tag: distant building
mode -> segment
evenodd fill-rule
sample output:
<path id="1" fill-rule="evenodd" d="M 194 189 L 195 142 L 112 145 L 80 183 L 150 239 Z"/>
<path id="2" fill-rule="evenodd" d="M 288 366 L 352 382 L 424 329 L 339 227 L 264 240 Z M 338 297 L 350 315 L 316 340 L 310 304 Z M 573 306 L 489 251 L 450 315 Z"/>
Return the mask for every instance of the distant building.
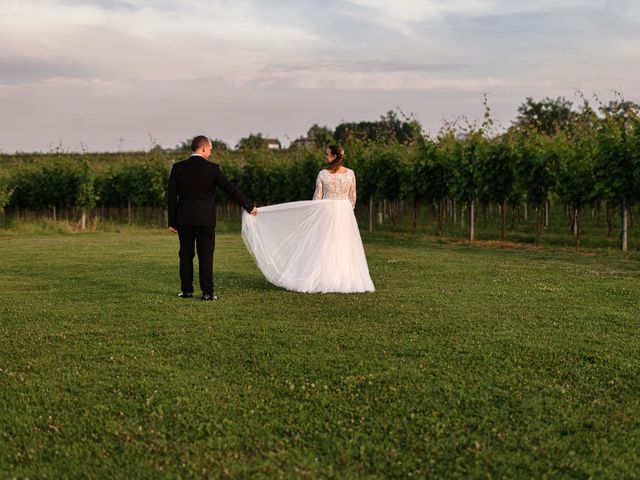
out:
<path id="1" fill-rule="evenodd" d="M 265 144 L 268 149 L 276 149 L 278 150 L 282 148 L 281 142 L 277 139 L 275 139 L 265 138 L 264 140 Z"/>

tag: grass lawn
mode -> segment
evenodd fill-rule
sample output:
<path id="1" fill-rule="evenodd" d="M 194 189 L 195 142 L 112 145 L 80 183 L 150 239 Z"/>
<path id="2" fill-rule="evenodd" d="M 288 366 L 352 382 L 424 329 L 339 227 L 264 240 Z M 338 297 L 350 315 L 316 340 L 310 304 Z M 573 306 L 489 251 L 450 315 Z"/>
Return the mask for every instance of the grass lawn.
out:
<path id="1" fill-rule="evenodd" d="M 178 299 L 177 238 L 163 231 L 133 230 L 76 234 L 0 233 L 0 478 L 315 477 L 445 478 L 460 477 L 638 478 L 640 470 L 640 265 L 638 256 L 604 250 L 578 255 L 571 251 L 491 248 L 379 235 L 364 237 L 375 294 L 302 294 L 283 291 L 268 284 L 253 264 L 237 232 L 218 234 L 215 262 L 217 303 Z"/>

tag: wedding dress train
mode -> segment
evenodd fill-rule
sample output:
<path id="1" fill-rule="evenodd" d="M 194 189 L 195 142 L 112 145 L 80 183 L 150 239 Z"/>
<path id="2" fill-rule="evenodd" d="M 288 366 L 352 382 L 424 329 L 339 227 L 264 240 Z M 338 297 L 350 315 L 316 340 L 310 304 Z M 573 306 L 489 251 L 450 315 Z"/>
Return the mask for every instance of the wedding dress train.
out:
<path id="1" fill-rule="evenodd" d="M 352 172 L 331 174 L 324 170 L 319 173 L 314 200 L 293 202 L 260 207 L 255 217 L 244 212 L 242 220 L 242 237 L 258 266 L 268 281 L 287 290 L 302 292 L 339 292 L 346 293 L 375 291 L 374 285 L 370 277 L 361 239 L 353 209 L 355 202 L 355 177 Z"/>

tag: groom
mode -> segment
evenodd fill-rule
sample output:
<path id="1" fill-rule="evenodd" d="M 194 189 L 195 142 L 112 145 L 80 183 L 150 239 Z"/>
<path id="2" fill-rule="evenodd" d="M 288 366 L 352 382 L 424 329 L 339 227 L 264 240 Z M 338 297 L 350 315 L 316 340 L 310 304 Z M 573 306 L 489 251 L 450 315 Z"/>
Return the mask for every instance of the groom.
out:
<path id="1" fill-rule="evenodd" d="M 193 258 L 197 250 L 199 265 L 199 280 L 202 293 L 201 299 L 207 301 L 218 300 L 213 293 L 213 260 L 215 244 L 216 209 L 215 190 L 219 186 L 235 201 L 253 215 L 257 214 L 256 206 L 233 184 L 229 181 L 221 171 L 218 164 L 207 161 L 212 151 L 211 141 L 205 136 L 196 136 L 191 143 L 192 155 L 188 159 L 174 164 L 170 172 L 168 190 L 168 228 L 179 236 L 180 248 L 179 252 L 181 288 L 180 298 L 193 298 Z"/>

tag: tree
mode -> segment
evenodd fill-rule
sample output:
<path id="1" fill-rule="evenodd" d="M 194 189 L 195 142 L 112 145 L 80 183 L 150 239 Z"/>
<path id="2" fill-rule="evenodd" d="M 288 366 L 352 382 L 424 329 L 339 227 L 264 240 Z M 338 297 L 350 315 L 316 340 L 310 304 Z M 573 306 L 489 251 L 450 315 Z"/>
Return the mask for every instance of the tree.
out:
<path id="1" fill-rule="evenodd" d="M 335 142 L 332 131 L 328 127 L 324 126 L 320 126 L 317 124 L 313 124 L 307 132 L 307 139 L 317 148 L 325 148 Z"/>
<path id="2" fill-rule="evenodd" d="M 0 214 L 4 213 L 4 208 L 10 203 L 13 192 L 13 189 L 10 189 L 8 183 L 5 179 L 0 178 Z"/>
<path id="3" fill-rule="evenodd" d="M 168 169 L 161 160 L 157 159 L 143 163 L 121 163 L 113 165 L 106 174 L 98 179 L 97 183 L 99 200 L 102 204 L 122 207 L 129 206 L 157 206 L 165 204 L 166 196 L 166 188 L 168 180 Z"/>
<path id="4" fill-rule="evenodd" d="M 506 206 L 516 191 L 515 187 L 517 167 L 517 154 L 513 135 L 508 132 L 496 138 L 490 143 L 488 153 L 478 165 L 479 188 L 483 197 L 490 202 L 498 203 L 501 207 L 501 240 L 505 241 L 506 221 Z"/>
<path id="5" fill-rule="evenodd" d="M 483 94 L 484 113 L 482 122 L 479 127 L 475 124 L 468 124 L 464 132 L 458 134 L 457 137 L 460 142 L 460 156 L 451 184 L 451 192 L 454 197 L 468 206 L 469 216 L 469 232 L 468 237 L 471 242 L 475 239 L 475 203 L 479 193 L 479 167 L 486 162 L 491 150 L 488 135 L 493 127 L 493 120 L 488 102 L 487 94 Z"/>
<path id="6" fill-rule="evenodd" d="M 56 207 L 92 207 L 95 199 L 94 194 L 94 175 L 86 162 L 76 162 L 69 158 L 62 157 L 43 162 L 31 168 L 20 170 L 11 178 L 10 187 L 13 191 L 11 204 L 24 208 L 41 209 Z"/>
<path id="7" fill-rule="evenodd" d="M 402 173 L 402 158 L 401 151 L 395 146 L 384 146 L 373 149 L 373 173 L 376 180 L 376 197 L 385 203 L 390 202 L 396 202 L 400 198 L 402 191 L 402 183 L 401 179 Z M 394 225 L 397 224 L 397 209 L 393 208 L 391 217 Z"/>
<path id="8" fill-rule="evenodd" d="M 375 162 L 371 149 L 366 148 L 364 144 L 356 141 L 349 144 L 345 149 L 345 156 L 348 166 L 357 172 L 357 197 L 361 204 L 364 199 L 368 200 L 369 208 L 369 231 L 373 232 L 374 214 L 374 201 L 376 197 L 377 179 L 375 176 L 376 169 Z"/>
<path id="9" fill-rule="evenodd" d="M 272 184 L 269 165 L 273 165 L 273 161 L 268 164 L 258 156 L 250 155 L 247 159 L 242 172 L 242 180 L 238 186 L 244 192 L 251 198 L 260 205 L 264 205 L 268 204 L 271 196 L 271 186 Z"/>
<path id="10" fill-rule="evenodd" d="M 558 167 L 561 150 L 565 145 L 557 135 L 551 136 L 542 134 L 531 128 L 517 137 L 516 147 L 520 161 L 518 175 L 520 186 L 525 196 L 527 202 L 535 207 L 537 211 L 536 236 L 535 243 L 538 246 L 544 223 L 544 207 L 549 198 L 550 193 L 556 189 Z"/>
<path id="11" fill-rule="evenodd" d="M 563 97 L 559 97 L 554 100 L 547 97 L 540 101 L 534 101 L 532 97 L 527 97 L 526 100 L 518 109 L 519 114 L 513 123 L 516 128 L 527 130 L 532 129 L 539 132 L 547 134 L 552 134 L 559 130 L 566 130 L 571 127 L 576 114 L 572 110 L 572 103 Z"/>
<path id="12" fill-rule="evenodd" d="M 350 122 L 348 123 L 342 123 L 337 126 L 334 132 L 334 137 L 337 143 L 344 145 L 356 142 L 372 143 L 377 141 L 378 135 L 376 132 L 376 122 Z"/>
<path id="13" fill-rule="evenodd" d="M 227 143 L 220 139 L 215 138 L 217 139 L 210 139 L 212 144 L 212 151 L 215 152 L 225 152 L 229 150 L 229 147 Z"/>
<path id="14" fill-rule="evenodd" d="M 396 142 L 404 145 L 408 145 L 416 142 L 421 136 L 422 128 L 419 122 L 415 119 L 406 119 L 403 121 L 400 120 L 395 112 L 390 110 L 385 115 L 380 118 L 379 123 L 388 143 L 392 142 Z"/>
<path id="15" fill-rule="evenodd" d="M 475 201 L 478 194 L 479 184 L 480 179 L 478 173 L 479 166 L 485 164 L 491 151 L 489 141 L 484 134 L 484 128 L 469 130 L 461 140 L 461 144 L 459 166 L 456 170 L 452 184 L 452 194 L 459 200 L 469 206 L 469 240 L 473 241 L 475 238 Z"/>
<path id="16" fill-rule="evenodd" d="M 620 205 L 622 227 L 621 232 L 621 249 L 627 252 L 628 244 L 628 210 L 639 200 L 640 192 L 640 185 L 638 181 L 640 165 L 638 150 L 639 141 L 637 132 L 640 127 L 640 109 L 637 104 L 621 99 L 599 108 L 604 117 L 600 122 L 597 134 L 599 148 L 598 153 L 598 188 L 606 193 L 608 199 Z"/>
<path id="17" fill-rule="evenodd" d="M 267 144 L 261 133 L 254 134 L 252 132 L 248 137 L 244 137 L 239 140 L 235 148 L 238 150 L 258 150 L 267 149 Z"/>
<path id="18" fill-rule="evenodd" d="M 291 193 L 288 201 L 312 199 L 315 188 L 315 184 L 316 178 L 323 165 L 323 159 L 319 152 L 314 152 L 310 151 L 305 153 L 302 159 L 292 164 L 288 173 L 291 185 L 290 190 Z"/>
<path id="19" fill-rule="evenodd" d="M 580 222 L 580 211 L 595 199 L 596 191 L 596 184 L 595 171 L 598 146 L 596 140 L 595 131 L 582 124 L 582 128 L 577 128 L 569 133 L 560 132 L 556 134 L 559 145 L 558 151 L 562 153 L 559 156 L 558 183 L 558 189 L 560 196 L 572 209 L 573 227 L 576 240 L 576 249 L 580 248 L 581 235 Z"/>
<path id="20" fill-rule="evenodd" d="M 445 215 L 444 201 L 450 193 L 451 185 L 454 180 L 455 173 L 461 156 L 461 144 L 454 130 L 450 128 L 445 128 L 440 134 L 437 140 L 437 156 L 429 156 L 425 159 L 426 163 L 424 167 L 426 198 L 431 202 L 437 204 L 439 208 L 438 225 L 438 229 L 439 235 L 443 235 Z"/>
<path id="21" fill-rule="evenodd" d="M 403 177 L 407 179 L 404 189 L 404 195 L 413 201 L 413 226 L 414 232 L 417 228 L 417 220 L 420 202 L 428 200 L 428 179 L 431 165 L 438 161 L 438 146 L 431 138 L 425 137 L 418 142 L 418 147 L 410 165 L 407 166 L 407 171 Z"/>
<path id="22" fill-rule="evenodd" d="M 600 109 L 602 113 L 608 114 L 613 116 L 622 117 L 627 116 L 627 118 L 633 118 L 640 110 L 640 106 L 638 103 L 620 98 L 620 99 L 612 101 L 605 105 L 602 105 Z"/>
<path id="23" fill-rule="evenodd" d="M 212 150 L 215 152 L 228 151 L 229 147 L 227 143 L 220 139 L 214 138 L 210 138 L 212 145 Z M 175 149 L 180 151 L 189 152 L 191 151 L 191 145 L 192 139 L 187 139 L 176 145 Z"/>
<path id="24" fill-rule="evenodd" d="M 342 123 L 337 126 L 334 132 L 333 136 L 336 142 L 341 144 L 345 144 L 357 141 L 368 143 L 385 144 L 397 143 L 407 145 L 414 143 L 420 138 L 422 129 L 419 123 L 414 119 L 401 121 L 395 112 L 389 111 L 376 122 L 366 121 Z"/>

